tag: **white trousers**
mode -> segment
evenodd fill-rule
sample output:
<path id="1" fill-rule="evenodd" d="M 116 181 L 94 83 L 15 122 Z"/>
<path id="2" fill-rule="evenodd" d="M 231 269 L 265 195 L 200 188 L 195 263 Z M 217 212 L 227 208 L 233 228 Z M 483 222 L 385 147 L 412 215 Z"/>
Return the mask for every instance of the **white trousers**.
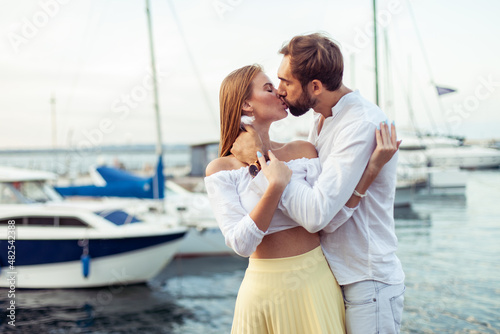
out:
<path id="1" fill-rule="evenodd" d="M 346 311 L 346 326 L 347 334 L 385 334 L 400 333 L 403 309 L 405 288 L 404 284 L 390 285 L 375 281 L 364 281 L 342 286 Z"/>

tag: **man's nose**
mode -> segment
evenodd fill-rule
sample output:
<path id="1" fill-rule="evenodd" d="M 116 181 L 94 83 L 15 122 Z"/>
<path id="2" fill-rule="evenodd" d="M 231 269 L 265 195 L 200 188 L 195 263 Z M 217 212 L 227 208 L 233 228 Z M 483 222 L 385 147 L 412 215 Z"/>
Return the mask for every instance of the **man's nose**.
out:
<path id="1" fill-rule="evenodd" d="M 278 86 L 277 93 L 280 97 L 284 97 L 286 96 L 286 92 L 283 88 L 282 90 L 281 84 Z"/>

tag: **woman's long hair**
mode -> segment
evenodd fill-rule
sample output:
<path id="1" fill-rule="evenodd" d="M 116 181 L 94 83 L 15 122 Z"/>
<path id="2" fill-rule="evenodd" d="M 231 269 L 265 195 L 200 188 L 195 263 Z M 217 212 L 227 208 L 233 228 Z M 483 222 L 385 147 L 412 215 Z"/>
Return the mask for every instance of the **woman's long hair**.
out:
<path id="1" fill-rule="evenodd" d="M 219 157 L 230 155 L 230 150 L 239 133 L 243 106 L 244 102 L 250 98 L 252 93 L 252 81 L 258 73 L 262 72 L 262 68 L 258 65 L 248 65 L 231 72 L 222 82 L 219 95 L 220 111 L 220 118 L 221 134 L 219 148 Z"/>

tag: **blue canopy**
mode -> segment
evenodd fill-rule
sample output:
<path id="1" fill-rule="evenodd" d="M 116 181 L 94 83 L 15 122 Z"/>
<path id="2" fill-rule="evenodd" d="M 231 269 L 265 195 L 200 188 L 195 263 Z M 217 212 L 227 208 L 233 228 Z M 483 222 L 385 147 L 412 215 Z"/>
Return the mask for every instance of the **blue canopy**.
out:
<path id="1" fill-rule="evenodd" d="M 163 173 L 163 167 L 162 156 L 159 156 L 155 175 L 148 178 L 138 176 L 126 171 L 115 168 L 103 166 L 96 168 L 97 171 L 106 182 L 106 186 L 86 185 L 80 186 L 54 187 L 62 196 L 68 196 L 117 197 L 127 197 L 151 199 L 164 199 L 164 189 L 165 179 Z"/>

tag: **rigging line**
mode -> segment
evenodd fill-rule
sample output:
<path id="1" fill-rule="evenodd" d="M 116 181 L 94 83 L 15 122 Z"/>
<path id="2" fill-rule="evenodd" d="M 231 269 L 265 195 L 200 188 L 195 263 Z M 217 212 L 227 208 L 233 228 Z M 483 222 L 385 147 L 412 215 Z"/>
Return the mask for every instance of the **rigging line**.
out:
<path id="1" fill-rule="evenodd" d="M 407 105 L 408 111 L 410 117 L 410 121 L 414 131 L 419 139 L 421 139 L 421 134 L 419 130 L 416 122 L 411 104 L 411 98 L 409 94 L 410 86 L 408 82 L 408 90 L 406 90 L 404 84 L 401 84 L 401 89 L 403 92 L 403 96 L 407 97 L 406 98 L 405 100 Z M 397 63 L 395 62 L 393 67 L 398 79 L 401 83 L 405 83 L 404 82 L 400 73 L 398 69 Z"/>
<path id="2" fill-rule="evenodd" d="M 384 95 L 384 106 L 385 110 L 389 117 L 395 120 L 396 116 L 394 110 L 394 98 L 392 82 L 391 62 L 390 57 L 391 56 L 390 51 L 387 29 L 385 27 L 383 28 L 385 59 L 385 79 L 384 86 L 382 90 L 385 94 Z"/>
<path id="3" fill-rule="evenodd" d="M 421 98 L 421 100 L 428 115 L 434 132 L 435 130 L 436 132 L 437 127 L 434 119 L 432 116 L 431 110 L 428 103 L 427 104 L 427 100 L 424 96 L 423 91 L 421 85 L 418 84 L 418 80 L 416 85 L 418 88 L 418 92 Z M 393 30 L 396 32 L 396 42 L 400 44 L 401 44 L 399 31 L 401 29 L 397 28 Z M 397 25 L 397 21 L 394 21 L 394 24 Z M 420 132 L 419 131 L 415 129 L 418 134 Z M 397 49 L 401 49 L 400 45 Z M 412 73 L 408 73 L 409 77 Z M 411 102 L 411 98 L 407 100 Z M 413 114 L 409 116 L 414 116 Z"/>
<path id="4" fill-rule="evenodd" d="M 409 57 L 408 62 L 408 86 L 407 99 L 407 103 L 408 105 L 410 118 L 415 127 L 416 133 L 418 138 L 421 138 L 422 136 L 419 130 L 417 129 L 413 110 L 413 104 L 411 100 L 411 91 L 412 75 L 411 77 L 412 72 L 411 57 Z"/>
<path id="5" fill-rule="evenodd" d="M 406 101 L 408 112 L 410 119 L 411 125 L 418 138 L 420 139 L 420 132 L 417 126 L 411 106 L 410 101 L 409 93 L 405 89 L 405 85 L 402 76 L 398 70 L 398 62 L 399 58 L 394 56 L 393 66 L 394 72 L 397 78 L 401 83 L 400 87 L 403 92 L 403 96 L 406 97 L 405 101 Z M 396 35 L 395 42 L 400 46 L 394 49 L 396 50 L 402 50 L 401 46 L 400 33 L 399 35 L 400 29 L 396 27 L 397 28 L 392 30 L 395 31 L 395 37 Z M 394 23 L 397 26 L 397 20 L 395 20 Z"/>
<path id="6" fill-rule="evenodd" d="M 432 113 L 428 103 L 427 104 L 427 100 L 424 95 L 423 90 L 421 86 L 417 84 L 418 92 L 420 96 L 422 102 L 424 106 L 424 108 L 427 112 L 428 117 L 431 123 L 432 128 L 436 135 L 439 133 L 438 128 L 433 116 L 432 117 Z"/>
<path id="7" fill-rule="evenodd" d="M 66 119 L 72 119 L 71 112 L 74 95 L 79 83 L 81 75 L 85 68 L 85 65 L 88 60 L 88 55 L 90 54 L 91 48 L 96 43 L 96 38 L 92 38 L 95 34 L 95 32 L 90 32 L 93 28 L 96 32 L 102 23 L 102 11 L 95 11 L 96 2 L 92 1 L 88 12 L 84 31 L 82 41 L 79 45 L 78 57 L 76 61 L 76 70 L 69 85 L 69 91 L 65 107 L 66 108 L 61 110 L 66 114 Z M 73 137 L 75 133 L 74 124 L 67 125 L 66 142 L 67 147 L 74 148 L 75 144 L 73 141 Z M 72 154 L 68 159 L 67 165 L 69 166 L 72 162 L 73 156 Z M 109 3 L 106 10 L 109 11 Z M 84 56 L 84 49 L 86 53 Z"/>
<path id="8" fill-rule="evenodd" d="M 83 43 L 79 43 L 80 49 L 79 47 L 76 70 L 75 74 L 71 83 L 70 92 L 68 98 L 66 102 L 66 107 L 65 109 L 68 114 L 71 107 L 72 102 L 80 77 L 81 73 L 84 68 L 86 59 L 84 59 L 84 54 L 83 50 L 87 50 L 87 56 L 90 51 L 89 44 L 89 34 L 90 26 L 96 22 L 100 22 L 101 13 L 92 9 L 96 6 L 94 1 L 89 7 L 83 35 L 82 42 Z M 97 18 L 92 17 L 95 13 Z"/>
<path id="9" fill-rule="evenodd" d="M 201 74 L 189 46 L 180 21 L 178 17 L 174 6 L 171 0 L 167 0 L 173 16 L 179 31 L 180 36 L 185 48 L 194 71 L 198 82 L 205 100 L 208 107 L 214 123 L 216 131 L 218 131 L 218 120 L 217 113 L 213 109 L 210 98 L 208 94 L 205 86 L 203 82 Z"/>
<path id="10" fill-rule="evenodd" d="M 411 4 L 410 0 L 407 0 L 409 10 L 412 21 L 418 41 L 420 46 L 420 50 L 422 54 L 427 67 L 431 82 L 435 90 L 436 85 L 433 74 L 431 68 L 430 62 L 427 55 L 419 29 L 417 23 Z M 444 110 L 441 99 L 440 100 L 439 95 L 437 98 L 440 112 L 444 119 Z M 449 126 L 448 122 L 445 121 L 445 126 L 449 136 L 451 134 L 451 130 Z"/>

